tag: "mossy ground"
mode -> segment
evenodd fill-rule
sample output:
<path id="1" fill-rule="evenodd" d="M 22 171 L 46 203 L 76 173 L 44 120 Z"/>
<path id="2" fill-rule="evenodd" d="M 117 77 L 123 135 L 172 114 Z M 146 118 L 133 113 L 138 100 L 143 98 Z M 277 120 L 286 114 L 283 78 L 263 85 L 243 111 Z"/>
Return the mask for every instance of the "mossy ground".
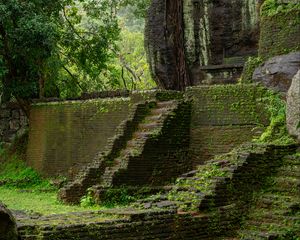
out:
<path id="1" fill-rule="evenodd" d="M 9 209 L 15 210 L 19 210 L 27 212 L 31 212 L 38 213 L 43 215 L 58 214 L 72 212 L 84 211 L 95 210 L 100 210 L 100 207 L 91 207 L 71 206 L 65 205 L 61 203 L 57 200 L 57 191 L 47 192 L 41 192 L 37 190 L 27 190 L 2 186 L 0 189 L 0 200 L 7 205 Z"/>
<path id="2" fill-rule="evenodd" d="M 24 161 L 15 154 L 10 154 L 2 149 L 1 148 L 0 155 L 1 153 L 0 170 L 0 200 L 13 210 L 19 210 L 27 212 L 35 212 L 43 215 L 56 214 L 71 212 L 94 210 L 102 209 L 105 207 L 97 206 L 99 207 L 89 206 L 84 207 L 78 206 L 68 206 L 63 204 L 57 200 L 57 194 L 58 188 L 52 184 L 50 179 L 44 179 L 36 172 L 31 168 L 27 167 Z"/>

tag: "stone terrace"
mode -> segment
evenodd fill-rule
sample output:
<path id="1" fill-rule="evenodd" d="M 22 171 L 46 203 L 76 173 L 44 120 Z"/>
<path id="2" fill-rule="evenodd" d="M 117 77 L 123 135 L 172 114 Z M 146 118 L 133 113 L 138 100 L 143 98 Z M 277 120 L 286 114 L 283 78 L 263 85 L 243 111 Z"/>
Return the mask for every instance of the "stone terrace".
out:
<path id="1" fill-rule="evenodd" d="M 291 154 L 295 151 L 297 146 L 268 146 L 248 145 L 229 154 L 218 157 L 198 169 L 179 178 L 170 193 L 164 196 L 160 195 L 135 203 L 132 207 L 107 211 L 90 212 L 38 217 L 18 217 L 18 227 L 21 239 L 47 239 L 51 240 L 84 239 L 185 239 L 224 239 L 228 236 L 233 235 L 240 226 L 241 219 L 249 214 L 249 210 L 256 202 L 252 200 L 255 192 L 259 191 L 268 182 L 266 177 L 281 173 L 285 169 L 290 169 L 290 162 L 282 159 L 293 159 L 294 164 L 295 157 L 284 158 L 287 154 Z M 298 167 L 293 168 L 290 173 L 298 176 Z M 204 187 L 201 181 L 208 182 Z M 185 196 L 182 200 L 179 196 Z M 249 237 L 248 239 L 258 239 Z"/>

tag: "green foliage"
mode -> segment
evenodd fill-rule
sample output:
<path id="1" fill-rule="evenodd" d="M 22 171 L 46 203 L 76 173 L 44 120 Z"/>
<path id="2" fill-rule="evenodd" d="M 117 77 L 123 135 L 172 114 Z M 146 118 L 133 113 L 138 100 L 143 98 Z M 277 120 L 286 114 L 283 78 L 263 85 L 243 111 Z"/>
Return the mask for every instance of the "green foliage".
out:
<path id="1" fill-rule="evenodd" d="M 41 77 L 42 71 L 47 59 L 50 57 L 58 39 L 58 29 L 52 19 L 57 17 L 60 9 L 60 3 L 56 1 L 52 2 L 42 0 L 31 2 L 18 1 L 12 0 L 8 0 L 0 3 L 0 44 L 1 48 L 0 55 L 0 62 L 2 89 L 3 87 L 4 100 L 9 99 L 11 94 L 18 97 L 25 98 L 31 97 L 37 95 L 37 83 Z"/>
<path id="2" fill-rule="evenodd" d="M 119 2 L 107 0 L 96 1 L 92 0 L 83 1 L 63 0 L 53 2 L 44 0 L 30 1 L 9 0 L 0 3 L 0 72 L 1 88 L 4 95 L 3 99 L 8 101 L 11 95 L 25 99 L 40 96 L 60 96 L 67 97 L 79 95 L 83 91 L 89 91 L 91 85 L 100 90 L 111 84 L 99 80 L 100 73 L 108 69 L 107 64 L 113 58 L 116 47 L 115 43 L 119 36 L 118 20 L 116 13 Z"/>
<path id="3" fill-rule="evenodd" d="M 27 189 L 34 189 L 39 190 L 37 189 L 50 190 L 55 190 L 55 187 L 50 184 L 50 182 L 44 179 L 34 170 L 26 165 L 27 164 L 16 156 L 17 155 L 9 156 L 6 150 L 1 150 L 1 157 L 7 160 L 0 165 L 0 182 L 6 187 L 18 188 Z"/>
<path id="4" fill-rule="evenodd" d="M 143 38 L 144 16 L 150 1 L 112 0 L 79 0 L 61 0 L 52 2 L 43 0 L 32 1 L 9 0 L 0 2 L 0 95 L 2 100 L 7 101 L 13 96 L 17 98 L 26 99 L 41 97 L 60 97 L 65 98 L 76 97 L 83 92 L 88 92 L 122 88 L 135 89 L 151 88 L 156 85 L 151 80 L 143 46 Z M 122 40 L 118 42 L 121 30 L 119 26 L 124 24 L 129 30 L 125 29 L 122 33 Z M 135 25 L 134 30 L 128 25 Z"/>
<path id="5" fill-rule="evenodd" d="M 59 43 L 59 56 L 63 66 L 63 75 L 58 78 L 58 85 L 62 95 L 68 97 L 78 95 L 82 92 L 101 90 L 111 87 L 119 86 L 118 82 L 113 78 L 106 82 L 103 76 L 108 71 L 114 71 L 107 66 L 115 56 L 115 52 L 117 51 L 116 42 L 119 38 L 120 30 L 118 24 L 117 12 L 118 4 L 116 1 L 104 0 L 99 1 L 90 0 L 79 3 L 75 1 L 71 7 L 65 7 L 63 10 L 64 23 L 61 32 L 61 40 Z"/>
<path id="6" fill-rule="evenodd" d="M 0 186 L 0 201 L 4 202 L 10 209 L 19 210 L 30 212 L 34 212 L 39 213 L 44 215 L 53 214 L 59 214 L 71 212 L 75 212 L 91 210 L 100 210 L 100 206 L 94 207 L 89 207 L 73 206 L 65 205 L 57 200 L 57 191 L 40 191 L 28 189 L 21 189 L 10 187 Z"/>
<path id="7" fill-rule="evenodd" d="M 100 206 L 103 207 L 108 208 L 112 208 L 118 206 L 125 206 L 140 199 L 143 199 L 151 194 L 151 188 L 144 187 L 138 188 L 132 188 L 124 186 L 122 186 L 118 188 L 110 188 L 103 192 L 101 196 L 101 202 Z M 83 207 L 89 207 L 98 206 L 94 198 L 92 189 L 88 189 L 87 194 L 81 198 L 80 202 L 80 206 Z"/>
<path id="8" fill-rule="evenodd" d="M 88 207 L 95 206 L 96 203 L 95 202 L 94 198 L 93 198 L 91 189 L 88 189 L 87 192 L 87 194 L 80 199 L 80 206 L 83 207 Z"/>
<path id="9" fill-rule="evenodd" d="M 141 90 L 154 88 L 156 85 L 152 79 L 146 57 L 146 53 L 144 47 L 144 36 L 142 32 L 131 31 L 124 27 L 120 35 L 120 41 L 117 43 L 119 51 L 116 53 L 116 57 L 109 65 L 110 69 L 115 69 L 109 72 L 114 74 L 114 76 L 110 76 L 116 79 L 117 85 L 129 90 Z M 105 76 L 102 77 L 105 78 Z"/>
<path id="10" fill-rule="evenodd" d="M 286 104 L 283 99 L 281 99 L 280 95 L 269 90 L 268 89 L 266 96 L 262 99 L 261 100 L 265 103 L 266 109 L 269 113 L 270 117 L 270 124 L 266 129 L 265 131 L 257 141 L 256 139 L 257 142 L 262 143 L 285 144 L 289 144 L 294 143 L 294 141 L 289 135 L 286 126 Z"/>
<path id="11" fill-rule="evenodd" d="M 282 1 L 276 0 L 265 0 L 261 8 L 261 15 L 264 16 L 270 16 L 268 17 L 274 16 L 281 13 L 288 13 L 291 11 L 296 10 L 300 10 L 300 3 L 296 0 L 292 0 L 288 3 L 283 3 Z"/>
<path id="12" fill-rule="evenodd" d="M 120 205 L 127 205 L 132 202 L 136 200 L 137 200 L 138 197 L 137 196 L 133 196 L 126 187 L 120 187 L 122 188 L 113 189 L 115 188 L 109 189 L 107 190 L 103 196 L 101 204 L 107 207 L 112 207 Z"/>
<path id="13" fill-rule="evenodd" d="M 150 6 L 151 0 L 123 0 L 122 4 L 126 6 L 130 6 L 133 7 L 134 11 L 133 10 L 134 15 L 138 18 L 145 18 L 147 14 L 148 7 Z"/>
<path id="14" fill-rule="evenodd" d="M 241 78 L 240 82 L 243 83 L 249 83 L 253 82 L 252 79 L 253 74 L 256 68 L 259 67 L 260 63 L 261 65 L 263 61 L 261 57 L 249 57 L 246 63 L 245 64 Z"/>

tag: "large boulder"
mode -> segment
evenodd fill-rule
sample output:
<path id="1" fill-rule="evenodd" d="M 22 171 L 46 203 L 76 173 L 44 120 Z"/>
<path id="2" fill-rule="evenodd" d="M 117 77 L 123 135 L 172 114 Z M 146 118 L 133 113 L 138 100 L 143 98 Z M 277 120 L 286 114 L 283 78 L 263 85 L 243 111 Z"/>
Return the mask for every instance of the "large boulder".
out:
<path id="1" fill-rule="evenodd" d="M 287 127 L 290 134 L 297 137 L 297 138 L 300 143 L 300 67 L 299 70 L 292 80 L 292 83 L 287 95 Z"/>
<path id="2" fill-rule="evenodd" d="M 12 214 L 3 203 L 0 202 L 0 240 L 16 240 L 18 239 L 18 235 L 17 231 L 16 222 Z"/>
<path id="3" fill-rule="evenodd" d="M 294 52 L 286 55 L 277 56 L 272 58 L 267 61 L 262 65 L 260 67 L 256 68 L 253 74 L 253 81 L 261 83 L 268 88 L 284 94 L 286 94 L 291 85 L 292 79 L 300 68 L 300 52 Z"/>

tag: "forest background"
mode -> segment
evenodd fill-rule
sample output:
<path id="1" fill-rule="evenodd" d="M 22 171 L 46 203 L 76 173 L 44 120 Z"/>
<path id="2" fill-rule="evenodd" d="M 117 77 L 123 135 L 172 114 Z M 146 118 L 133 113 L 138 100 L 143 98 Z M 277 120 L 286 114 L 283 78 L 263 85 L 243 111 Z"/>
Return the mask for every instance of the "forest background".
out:
<path id="1" fill-rule="evenodd" d="M 152 80 L 147 62 L 144 46 L 144 31 L 146 10 L 151 1 L 147 0 L 57 0 L 53 1 L 43 0 L 22 1 L 18 0 L 0 0 L 0 89 L 1 103 L 6 102 L 14 98 L 26 108 L 27 101 L 33 98 L 55 97 L 67 99 L 77 97 L 86 92 L 92 92 L 121 89 L 132 90 L 150 89 L 156 86 Z"/>

